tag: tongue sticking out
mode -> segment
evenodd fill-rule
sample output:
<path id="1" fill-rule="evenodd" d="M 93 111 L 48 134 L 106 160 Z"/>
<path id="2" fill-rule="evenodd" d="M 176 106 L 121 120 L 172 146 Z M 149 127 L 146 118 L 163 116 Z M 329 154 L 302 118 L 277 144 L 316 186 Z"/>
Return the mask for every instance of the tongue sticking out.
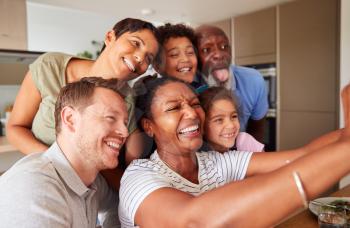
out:
<path id="1" fill-rule="evenodd" d="M 216 70 L 212 71 L 212 75 L 218 80 L 221 82 L 223 82 L 227 81 L 229 76 L 229 72 L 228 69 L 218 69 L 220 70 Z"/>

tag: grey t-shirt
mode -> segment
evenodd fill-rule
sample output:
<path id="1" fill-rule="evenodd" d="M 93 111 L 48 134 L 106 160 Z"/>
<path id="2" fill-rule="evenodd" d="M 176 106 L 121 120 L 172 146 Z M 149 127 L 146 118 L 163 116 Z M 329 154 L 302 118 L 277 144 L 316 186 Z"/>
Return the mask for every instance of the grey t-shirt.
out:
<path id="1" fill-rule="evenodd" d="M 57 228 L 61 227 L 82 228 L 95 228 L 97 219 L 98 212 L 102 214 L 104 219 L 101 222 L 104 227 L 119 227 L 117 207 L 118 203 L 118 193 L 109 188 L 103 177 L 99 174 L 91 186 L 87 187 L 78 176 L 56 143 L 55 143 L 44 153 L 39 153 L 28 155 L 19 161 L 0 177 L 0 227 L 52 227 Z"/>

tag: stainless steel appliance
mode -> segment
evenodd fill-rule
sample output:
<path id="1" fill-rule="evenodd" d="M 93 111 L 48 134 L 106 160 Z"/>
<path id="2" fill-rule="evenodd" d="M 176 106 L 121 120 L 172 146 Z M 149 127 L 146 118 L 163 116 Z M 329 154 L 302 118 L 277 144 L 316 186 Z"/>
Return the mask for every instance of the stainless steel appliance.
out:
<path id="1" fill-rule="evenodd" d="M 259 71 L 262 75 L 265 81 L 266 88 L 268 95 L 268 99 L 269 109 L 266 118 L 264 137 L 265 151 L 276 151 L 276 122 L 277 114 L 276 116 L 277 102 L 277 82 L 276 67 L 275 63 L 267 63 L 269 64 L 246 65 L 246 67 L 254 68 Z"/>

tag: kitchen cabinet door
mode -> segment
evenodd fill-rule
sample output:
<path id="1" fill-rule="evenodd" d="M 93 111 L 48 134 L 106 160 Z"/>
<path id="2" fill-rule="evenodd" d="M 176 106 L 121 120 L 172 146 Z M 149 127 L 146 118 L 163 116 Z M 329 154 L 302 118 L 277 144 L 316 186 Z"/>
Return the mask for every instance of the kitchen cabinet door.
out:
<path id="1" fill-rule="evenodd" d="M 240 16 L 234 18 L 234 39 L 235 59 L 235 63 L 239 65 L 248 65 L 255 64 L 276 62 L 276 7 L 272 7 L 267 9 L 244 15 Z"/>
<path id="2" fill-rule="evenodd" d="M 26 13 L 26 0 L 0 0 L 0 49 L 6 49 L 27 50 L 27 36 Z"/>
<path id="3" fill-rule="evenodd" d="M 297 1 L 281 5 L 279 8 L 279 38 L 280 36 L 279 47 L 280 97 L 280 106 L 282 110 L 299 111 L 328 112 L 334 112 L 336 108 L 336 104 L 339 96 L 337 88 L 338 74 L 338 14 L 338 5 L 336 0 L 307 0 L 305 1 Z"/>
<path id="4" fill-rule="evenodd" d="M 338 72 L 339 66 L 338 60 L 339 50 L 339 0 L 300 0 L 291 2 L 278 6 L 279 30 L 278 62 L 279 78 L 279 106 L 278 142 L 277 144 L 279 149 L 287 149 L 292 147 L 301 146 L 312 139 L 337 128 L 337 120 L 339 104 Z"/>
<path id="5" fill-rule="evenodd" d="M 281 111 L 279 116 L 281 121 L 279 125 L 279 129 L 278 146 L 279 150 L 283 150 L 294 149 L 305 145 L 314 139 L 322 135 L 334 130 L 337 120 L 337 115 L 333 112 L 313 112 L 291 111 Z"/>

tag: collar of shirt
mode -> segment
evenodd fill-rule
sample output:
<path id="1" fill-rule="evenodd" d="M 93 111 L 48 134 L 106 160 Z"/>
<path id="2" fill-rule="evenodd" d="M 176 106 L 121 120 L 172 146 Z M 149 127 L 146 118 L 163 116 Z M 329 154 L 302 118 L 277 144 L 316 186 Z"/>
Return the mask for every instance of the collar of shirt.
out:
<path id="1" fill-rule="evenodd" d="M 69 162 L 62 151 L 56 141 L 46 152 L 46 156 L 50 159 L 58 174 L 67 185 L 73 191 L 78 195 L 81 196 L 88 195 L 91 191 L 92 190 L 96 190 L 96 187 L 94 183 L 88 188 L 82 181 Z"/>

